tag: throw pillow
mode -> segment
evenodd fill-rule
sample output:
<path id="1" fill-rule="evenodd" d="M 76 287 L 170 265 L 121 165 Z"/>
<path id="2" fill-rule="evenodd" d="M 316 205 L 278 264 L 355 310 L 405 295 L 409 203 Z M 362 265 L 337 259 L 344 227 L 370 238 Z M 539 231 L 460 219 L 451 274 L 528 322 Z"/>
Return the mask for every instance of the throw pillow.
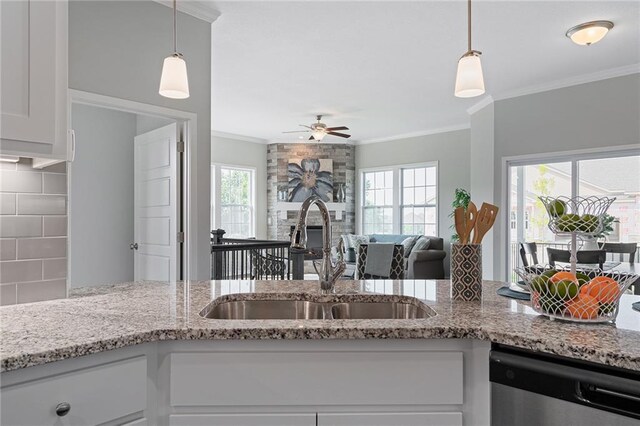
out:
<path id="1" fill-rule="evenodd" d="M 427 250 L 429 247 L 430 243 L 430 239 L 424 236 L 420 236 L 414 245 L 412 249 L 412 251 L 423 250 Z"/>
<path id="2" fill-rule="evenodd" d="M 419 237 L 417 236 L 411 236 L 402 241 L 402 244 L 404 248 L 404 258 L 408 258 L 413 248 Z"/>
<path id="3" fill-rule="evenodd" d="M 369 236 L 365 235 L 359 235 L 349 234 L 349 246 L 350 248 L 354 248 L 357 253 L 358 250 L 360 245 L 365 243 L 369 243 L 370 241 Z"/>

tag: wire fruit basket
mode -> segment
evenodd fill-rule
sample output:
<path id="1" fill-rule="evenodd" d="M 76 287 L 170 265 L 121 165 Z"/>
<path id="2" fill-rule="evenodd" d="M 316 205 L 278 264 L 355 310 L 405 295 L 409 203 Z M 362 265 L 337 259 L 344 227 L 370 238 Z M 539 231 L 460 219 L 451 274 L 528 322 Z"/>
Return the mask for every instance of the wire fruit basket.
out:
<path id="1" fill-rule="evenodd" d="M 638 275 L 611 270 L 577 268 L 577 238 L 594 237 L 601 233 L 604 226 L 603 217 L 615 199 L 611 197 L 556 197 L 540 196 L 549 217 L 548 227 L 554 234 L 571 236 L 570 264 L 568 268 L 541 267 L 531 268 L 516 268 L 515 271 L 526 284 L 531 294 L 532 307 L 537 312 L 550 318 L 578 322 L 602 323 L 615 321 L 619 310 L 619 304 L 622 294 L 638 279 Z"/>
<path id="2" fill-rule="evenodd" d="M 578 322 L 599 323 L 615 321 L 619 308 L 619 302 L 622 295 L 639 276 L 615 271 L 603 271 L 597 268 L 572 273 L 568 268 L 555 268 L 548 266 L 544 268 L 516 268 L 515 271 L 526 284 L 531 294 L 531 305 L 536 312 L 552 319 L 557 319 Z"/>

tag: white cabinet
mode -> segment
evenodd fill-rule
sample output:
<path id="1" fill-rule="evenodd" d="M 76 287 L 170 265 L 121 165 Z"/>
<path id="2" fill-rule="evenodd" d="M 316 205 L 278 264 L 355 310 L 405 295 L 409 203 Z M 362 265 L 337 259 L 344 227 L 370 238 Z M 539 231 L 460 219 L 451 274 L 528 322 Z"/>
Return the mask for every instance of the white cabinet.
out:
<path id="1" fill-rule="evenodd" d="M 45 158 L 66 159 L 68 118 L 67 92 L 68 84 L 68 3 L 64 0 L 49 1 L 41 0 L 3 0 L 0 4 L 0 50 L 2 69 L 0 77 L 1 101 L 0 149 L 3 154 Z"/>
<path id="2" fill-rule="evenodd" d="M 416 413 L 318 413 L 318 419 L 317 426 L 396 426 L 400 425 L 407 426 L 462 426 L 462 412 L 418 412 Z"/>
<path id="3" fill-rule="evenodd" d="M 267 414 L 259 413 L 252 413 L 248 414 L 198 414 L 170 415 L 170 426 L 316 426 L 316 413 L 297 413 L 287 414 L 271 413 Z"/>
<path id="4" fill-rule="evenodd" d="M 0 423 L 5 426 L 24 425 L 83 425 L 100 424 L 138 413 L 142 416 L 147 404 L 147 364 L 145 356 L 134 358 L 39 379 L 15 384 L 2 388 L 1 401 L 2 410 Z M 67 404 L 68 412 L 63 413 L 61 404 Z"/>

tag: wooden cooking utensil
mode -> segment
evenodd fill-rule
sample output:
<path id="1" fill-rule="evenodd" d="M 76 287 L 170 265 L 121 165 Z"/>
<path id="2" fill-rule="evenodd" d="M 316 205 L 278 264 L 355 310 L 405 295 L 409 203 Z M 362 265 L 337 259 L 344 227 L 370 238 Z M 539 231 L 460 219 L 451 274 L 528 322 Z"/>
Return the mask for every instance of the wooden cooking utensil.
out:
<path id="1" fill-rule="evenodd" d="M 454 212 L 454 218 L 455 228 L 457 233 L 459 237 L 459 243 L 464 244 L 463 240 L 466 232 L 466 223 L 465 212 L 463 207 L 457 207 Z"/>
<path id="2" fill-rule="evenodd" d="M 473 244 L 480 244 L 484 236 L 490 229 L 493 225 L 496 219 L 499 208 L 497 206 L 487 203 L 483 203 L 482 205 L 475 224 Z"/>
<path id="3" fill-rule="evenodd" d="M 471 237 L 471 233 L 474 229 L 477 222 L 478 212 L 476 205 L 471 201 L 470 201 L 468 206 L 466 210 L 465 219 L 465 238 L 463 244 L 469 244 Z"/>

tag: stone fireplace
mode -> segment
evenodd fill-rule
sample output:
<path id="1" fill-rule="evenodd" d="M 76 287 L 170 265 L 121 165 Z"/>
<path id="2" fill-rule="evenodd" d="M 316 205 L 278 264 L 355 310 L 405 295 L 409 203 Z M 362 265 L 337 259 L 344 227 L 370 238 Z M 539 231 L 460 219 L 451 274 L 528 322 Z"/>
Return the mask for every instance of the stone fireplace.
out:
<path id="1" fill-rule="evenodd" d="M 291 144 L 270 144 L 267 149 L 267 200 L 268 214 L 267 223 L 269 239 L 282 240 L 288 240 L 291 230 L 291 226 L 295 225 L 298 214 L 299 203 L 290 203 L 278 200 L 278 188 L 283 188 L 288 182 L 287 166 L 290 159 L 300 159 L 309 158 L 333 160 L 334 201 L 328 204 L 331 217 L 333 238 L 332 245 L 336 245 L 340 235 L 355 232 L 355 146 L 344 144 L 322 144 L 311 142 Z M 308 216 L 308 225 L 322 225 L 319 211 L 314 206 Z M 345 203 L 337 203 L 336 191 L 339 184 L 345 184 Z"/>

